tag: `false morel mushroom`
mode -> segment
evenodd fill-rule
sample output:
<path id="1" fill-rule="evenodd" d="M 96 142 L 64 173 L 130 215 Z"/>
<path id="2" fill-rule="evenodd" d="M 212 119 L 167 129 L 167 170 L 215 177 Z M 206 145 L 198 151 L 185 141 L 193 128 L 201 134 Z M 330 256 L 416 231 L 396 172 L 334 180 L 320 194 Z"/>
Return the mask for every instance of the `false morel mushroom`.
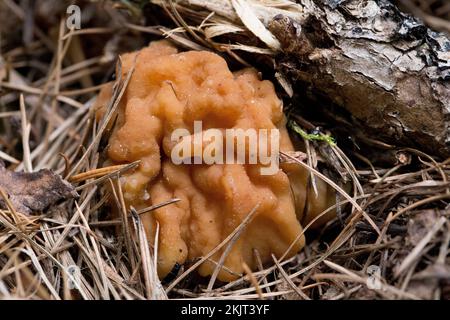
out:
<path id="1" fill-rule="evenodd" d="M 244 262 L 253 270 L 257 269 L 259 259 L 264 264 L 273 263 L 272 255 L 291 257 L 304 247 L 303 227 L 333 203 L 333 194 L 321 179 L 316 178 L 316 193 L 308 188 L 309 172 L 295 163 L 281 163 L 272 174 L 261 174 L 264 164 L 243 162 L 231 163 L 207 163 L 195 161 L 175 163 L 172 152 L 179 142 L 172 140 L 174 130 L 182 129 L 194 136 L 194 124 L 201 121 L 203 134 L 217 128 L 216 133 L 229 129 L 279 130 L 279 150 L 286 152 L 294 151 L 285 123 L 281 100 L 277 96 L 271 81 L 261 81 L 255 69 L 245 69 L 234 73 L 230 71 L 225 60 L 216 54 L 204 51 L 179 52 L 167 41 L 157 41 L 141 51 L 122 55 L 122 79 L 133 66 L 134 71 L 119 105 L 118 115 L 111 133 L 107 150 L 108 161 L 114 164 L 124 164 L 140 160 L 139 166 L 133 171 L 123 174 L 120 181 L 127 206 L 141 209 L 176 198 L 181 200 L 144 214 L 142 218 L 149 241 L 153 245 L 157 223 L 159 227 L 158 252 L 158 274 L 162 278 L 169 274 L 174 266 L 196 261 L 205 256 L 231 234 L 254 209 L 253 218 L 244 228 L 224 259 L 217 279 L 229 282 L 242 274 Z M 224 252 L 226 245 L 198 268 L 198 272 L 203 276 L 211 275 Z M 111 96 L 112 88 L 109 84 L 100 94 L 95 105 L 101 115 Z M 184 160 L 195 155 L 183 154 Z M 321 223 L 330 218 L 329 213 Z M 250 151 L 246 147 L 247 157 Z"/>

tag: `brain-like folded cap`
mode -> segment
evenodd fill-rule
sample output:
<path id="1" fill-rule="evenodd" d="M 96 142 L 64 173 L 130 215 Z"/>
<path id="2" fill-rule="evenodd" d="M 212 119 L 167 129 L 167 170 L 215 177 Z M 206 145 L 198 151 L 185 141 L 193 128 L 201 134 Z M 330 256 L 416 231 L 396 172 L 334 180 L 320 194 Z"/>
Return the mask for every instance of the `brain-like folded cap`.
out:
<path id="1" fill-rule="evenodd" d="M 281 164 L 280 169 L 269 175 L 260 174 L 264 164 L 234 163 L 214 164 L 175 164 L 171 153 L 181 143 L 191 145 L 195 134 L 194 125 L 197 120 L 203 125 L 201 133 L 222 132 L 232 129 L 279 130 L 279 150 L 292 152 L 294 149 L 286 129 L 282 106 L 271 82 L 260 80 L 255 70 L 247 69 L 234 73 L 230 71 L 224 59 L 210 52 L 192 51 L 180 53 L 166 41 L 158 41 L 139 51 L 122 56 L 122 71 L 125 76 L 135 62 L 135 69 L 119 107 L 119 114 L 109 141 L 108 158 L 116 165 L 141 160 L 139 167 L 133 172 L 125 174 L 121 180 L 124 195 L 127 205 L 140 209 L 175 198 L 181 200 L 148 213 L 142 216 L 149 241 L 153 242 L 157 223 L 159 224 L 158 271 L 162 278 L 177 264 L 191 263 L 205 256 L 233 232 L 251 211 L 256 208 L 254 216 L 231 248 L 218 275 L 218 280 L 231 281 L 242 274 L 244 263 L 254 270 L 258 268 L 258 257 L 263 263 L 272 263 L 272 254 L 279 257 L 287 252 L 287 257 L 294 255 L 305 245 L 300 222 L 307 223 L 330 205 L 330 195 L 324 183 L 316 178 L 319 192 L 317 196 L 307 188 L 309 173 L 296 164 Z M 199 267 L 199 273 L 205 277 L 212 274 L 224 252 L 225 246 Z M 103 90 L 96 104 L 101 113 L 111 95 L 111 85 Z M 192 137 L 176 141 L 171 138 L 175 129 L 184 129 Z M 207 143 L 199 146 L 193 145 L 200 153 L 206 150 Z M 190 158 L 192 154 L 183 154 L 183 159 Z"/>

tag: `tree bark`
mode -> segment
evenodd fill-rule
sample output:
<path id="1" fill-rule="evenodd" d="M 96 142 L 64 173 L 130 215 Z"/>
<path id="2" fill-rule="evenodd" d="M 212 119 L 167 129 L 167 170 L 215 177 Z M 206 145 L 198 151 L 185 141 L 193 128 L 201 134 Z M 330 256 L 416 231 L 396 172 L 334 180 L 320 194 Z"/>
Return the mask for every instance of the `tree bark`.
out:
<path id="1" fill-rule="evenodd" d="M 364 126 L 368 132 L 388 142 L 418 148 L 431 154 L 446 157 L 450 156 L 450 40 L 443 35 L 430 30 L 413 18 L 402 13 L 392 4 L 383 0 L 376 1 L 338 0 L 308 1 L 302 1 L 306 18 L 299 22 L 289 17 L 278 15 L 269 22 L 269 29 L 278 39 L 286 56 L 280 57 L 278 65 L 287 73 L 294 82 L 301 81 L 310 85 L 314 91 L 323 95 L 335 104 L 349 111 L 358 126 Z"/>

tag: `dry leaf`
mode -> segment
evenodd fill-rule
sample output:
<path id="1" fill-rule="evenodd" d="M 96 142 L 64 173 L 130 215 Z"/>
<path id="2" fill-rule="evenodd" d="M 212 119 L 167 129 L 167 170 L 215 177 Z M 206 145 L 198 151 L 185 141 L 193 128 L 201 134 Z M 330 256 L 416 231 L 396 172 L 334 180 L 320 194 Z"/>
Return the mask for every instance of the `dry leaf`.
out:
<path id="1" fill-rule="evenodd" d="M 27 214 L 37 211 L 41 211 L 60 200 L 72 197 L 77 197 L 78 195 L 72 186 L 52 171 L 47 169 L 43 169 L 39 171 L 30 173 L 12 171 L 5 168 L 3 163 L 0 160 L 0 186 L 8 196 L 15 210 L 22 213 Z M 7 208 L 4 199 L 0 199 L 0 208 Z"/>
<path id="2" fill-rule="evenodd" d="M 431 210 L 424 210 L 415 214 L 413 218 L 409 222 L 407 227 L 408 229 L 408 241 L 412 246 L 416 246 L 425 236 L 432 228 L 433 226 L 439 218 L 439 214 L 437 210 L 429 209 Z"/>

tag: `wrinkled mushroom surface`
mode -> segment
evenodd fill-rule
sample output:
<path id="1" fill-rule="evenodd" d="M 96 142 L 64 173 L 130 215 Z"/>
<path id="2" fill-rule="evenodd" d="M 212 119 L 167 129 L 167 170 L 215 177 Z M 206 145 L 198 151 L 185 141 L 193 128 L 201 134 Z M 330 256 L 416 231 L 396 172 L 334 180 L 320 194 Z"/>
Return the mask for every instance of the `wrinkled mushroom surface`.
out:
<path id="1" fill-rule="evenodd" d="M 263 263 L 272 263 L 272 255 L 281 256 L 291 247 L 286 257 L 294 255 L 304 246 L 301 223 L 305 224 L 330 205 L 330 193 L 323 182 L 317 179 L 319 195 L 307 191 L 308 172 L 296 164 L 281 164 L 279 169 L 274 175 L 261 175 L 261 164 L 174 164 L 171 158 L 171 151 L 177 143 L 170 138 L 175 129 L 184 128 L 193 133 L 194 121 L 202 121 L 204 131 L 214 128 L 222 130 L 231 128 L 280 129 L 280 151 L 293 151 L 294 149 L 287 132 L 281 102 L 277 97 L 272 82 L 260 80 L 255 70 L 247 69 L 234 73 L 230 71 L 224 59 L 210 52 L 192 51 L 179 53 L 168 42 L 158 41 L 139 51 L 122 56 L 122 72 L 124 76 L 135 62 L 135 69 L 119 107 L 118 117 L 109 140 L 107 155 L 115 165 L 140 160 L 140 165 L 135 171 L 124 175 L 121 179 L 126 205 L 140 209 L 175 198 L 181 201 L 142 215 L 149 241 L 153 244 L 157 223 L 159 224 L 158 271 L 161 278 L 167 275 L 175 265 L 193 262 L 209 253 L 242 223 L 244 218 L 257 206 L 254 216 L 231 248 L 218 275 L 218 280 L 231 281 L 243 273 L 243 262 L 253 270 L 257 269 L 257 254 Z M 199 267 L 199 273 L 204 276 L 211 275 L 224 252 L 224 248 Z M 111 86 L 107 86 L 101 93 L 96 106 L 100 110 L 105 107 L 111 95 Z"/>

